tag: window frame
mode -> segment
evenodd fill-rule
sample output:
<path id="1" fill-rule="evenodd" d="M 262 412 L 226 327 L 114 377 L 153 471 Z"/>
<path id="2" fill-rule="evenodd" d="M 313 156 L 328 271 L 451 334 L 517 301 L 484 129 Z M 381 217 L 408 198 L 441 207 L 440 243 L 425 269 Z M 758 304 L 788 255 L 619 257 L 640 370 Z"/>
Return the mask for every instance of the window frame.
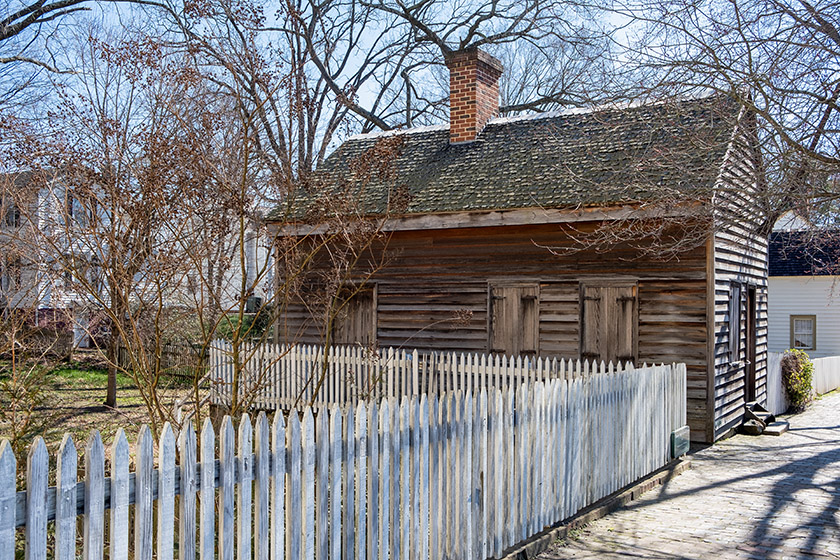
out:
<path id="1" fill-rule="evenodd" d="M 540 336 L 539 325 L 540 303 L 540 282 L 536 280 L 512 280 L 491 278 L 487 282 L 487 330 L 486 353 L 511 356 L 528 356 L 534 358 L 540 356 Z M 499 313 L 510 313 L 516 320 L 513 326 L 509 324 L 500 328 L 497 319 Z M 533 294 L 526 294 L 530 290 Z"/>
<path id="2" fill-rule="evenodd" d="M 376 346 L 379 334 L 378 315 L 378 286 L 376 282 L 369 281 L 360 284 L 348 283 L 340 288 L 338 297 L 344 300 L 343 305 L 347 305 L 354 301 L 358 302 L 363 297 L 370 297 L 371 315 L 372 325 L 367 325 L 371 330 L 367 333 L 372 339 L 368 341 L 359 340 L 354 336 L 350 341 L 338 340 L 345 337 L 341 331 L 345 327 L 344 322 L 349 320 L 351 308 L 346 308 L 335 316 L 330 326 L 331 331 L 330 337 L 334 343 L 346 345 L 350 344 L 370 346 Z"/>
<path id="3" fill-rule="evenodd" d="M 14 257 L 8 257 L 0 261 L 0 291 L 7 293 L 15 292 L 21 290 L 23 275 L 22 273 L 23 265 L 22 257 L 16 256 Z"/>
<path id="4" fill-rule="evenodd" d="M 3 225 L 12 228 L 19 228 L 21 224 L 21 212 L 15 203 L 9 203 L 8 205 L 4 205 L 3 210 Z"/>
<path id="5" fill-rule="evenodd" d="M 815 351 L 817 348 L 817 317 L 813 314 L 804 314 L 800 315 L 790 315 L 790 349 L 797 349 L 805 351 Z M 809 347 L 799 347 L 795 346 L 796 333 L 794 329 L 796 320 L 810 320 L 812 324 L 812 330 L 811 334 L 812 338 L 812 345 Z"/>

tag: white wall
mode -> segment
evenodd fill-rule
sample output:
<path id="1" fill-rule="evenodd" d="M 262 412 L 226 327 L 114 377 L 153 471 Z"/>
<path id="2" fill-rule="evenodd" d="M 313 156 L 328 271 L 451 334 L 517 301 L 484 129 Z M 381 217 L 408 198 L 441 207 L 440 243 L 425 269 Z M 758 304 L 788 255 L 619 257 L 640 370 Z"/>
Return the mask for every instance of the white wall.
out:
<path id="1" fill-rule="evenodd" d="M 813 387 L 817 394 L 823 394 L 834 390 L 840 387 L 840 357 L 836 356 L 835 357 L 823 358 L 813 360 L 814 367 L 813 380 Z"/>
<path id="2" fill-rule="evenodd" d="M 768 355 L 766 398 L 765 407 L 772 413 L 776 415 L 782 414 L 786 412 L 789 406 L 783 386 L 781 374 L 781 360 L 782 354 L 775 352 L 769 352 Z"/>
<path id="3" fill-rule="evenodd" d="M 839 276 L 793 277 L 771 276 L 769 280 L 768 307 L 768 327 L 769 331 L 768 344 L 770 352 L 783 352 L 790 347 L 790 315 L 816 315 L 816 350 L 807 351 L 810 357 L 815 358 L 840 355 L 840 280 Z"/>
<path id="4" fill-rule="evenodd" d="M 771 412 L 777 415 L 785 413 L 789 405 L 782 382 L 781 373 L 781 363 L 782 353 L 769 352 L 768 357 L 768 371 L 766 401 L 765 406 Z M 814 367 L 812 385 L 814 392 L 819 395 L 840 388 L 840 356 L 838 357 L 820 358 L 812 360 Z"/>

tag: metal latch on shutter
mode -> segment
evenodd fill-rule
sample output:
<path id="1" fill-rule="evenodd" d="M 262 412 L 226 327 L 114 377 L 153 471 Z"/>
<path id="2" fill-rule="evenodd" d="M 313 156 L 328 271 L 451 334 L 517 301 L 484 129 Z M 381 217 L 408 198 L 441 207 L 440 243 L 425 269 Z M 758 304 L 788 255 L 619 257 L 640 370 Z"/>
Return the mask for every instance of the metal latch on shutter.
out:
<path id="1" fill-rule="evenodd" d="M 598 296 L 585 296 L 582 298 L 586 301 L 600 301 L 602 297 Z"/>

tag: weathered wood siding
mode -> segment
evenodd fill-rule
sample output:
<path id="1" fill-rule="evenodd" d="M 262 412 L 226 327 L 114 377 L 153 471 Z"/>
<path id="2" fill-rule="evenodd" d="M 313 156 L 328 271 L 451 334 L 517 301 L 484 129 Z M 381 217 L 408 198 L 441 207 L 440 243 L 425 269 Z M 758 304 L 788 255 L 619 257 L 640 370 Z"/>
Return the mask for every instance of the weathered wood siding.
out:
<path id="1" fill-rule="evenodd" d="M 490 283 L 508 280 L 537 282 L 539 287 L 539 355 L 578 358 L 580 350 L 580 304 L 581 282 L 625 280 L 638 283 L 638 363 L 683 362 L 687 364 L 688 421 L 694 439 L 707 440 L 707 398 L 706 247 L 700 247 L 681 256 L 680 260 L 662 261 L 640 258 L 637 250 L 625 245 L 606 252 L 564 252 L 574 243 L 561 225 L 541 225 L 393 232 L 388 245 L 389 263 L 373 276 L 377 289 L 377 341 L 380 346 L 407 347 L 424 350 L 487 351 L 490 301 L 488 288 Z M 299 330 L 298 342 L 317 344 L 323 342 L 314 326 Z M 298 326 L 306 315 L 295 309 L 285 320 Z M 577 223 L 577 230 L 593 230 L 596 223 Z"/>
<path id="2" fill-rule="evenodd" d="M 756 292 L 756 341 L 755 358 L 756 380 L 756 399 L 762 403 L 766 398 L 767 344 L 767 237 L 760 231 L 764 217 L 759 204 L 760 158 L 747 132 L 742 132 L 732 143 L 720 177 L 715 197 L 716 221 L 716 233 L 714 237 L 714 308 L 709 311 L 713 315 L 715 334 L 712 348 L 714 363 L 710 365 L 709 408 L 715 410 L 708 429 L 715 441 L 741 423 L 746 394 L 747 372 L 747 308 L 748 288 L 752 286 Z M 733 283 L 741 286 L 741 324 L 734 330 L 729 315 L 729 301 Z M 730 341 L 732 332 L 737 332 L 741 339 L 739 356 L 730 358 Z M 740 131 L 748 131 L 751 126 L 742 126 Z"/>

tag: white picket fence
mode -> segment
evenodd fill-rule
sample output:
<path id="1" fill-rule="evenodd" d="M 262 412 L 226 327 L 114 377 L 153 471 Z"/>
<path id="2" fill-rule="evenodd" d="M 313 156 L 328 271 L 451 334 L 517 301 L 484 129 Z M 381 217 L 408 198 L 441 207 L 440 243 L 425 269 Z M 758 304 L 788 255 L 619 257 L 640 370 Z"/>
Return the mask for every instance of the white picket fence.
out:
<path id="1" fill-rule="evenodd" d="M 781 361 L 782 353 L 768 352 L 766 396 L 765 408 L 775 415 L 783 414 L 787 411 L 789 404 L 782 380 L 781 365 Z"/>
<path id="2" fill-rule="evenodd" d="M 816 358 L 812 360 L 814 366 L 813 379 L 813 387 L 817 394 L 824 394 L 840 388 L 840 356 L 831 356 L 833 357 Z"/>
<path id="3" fill-rule="evenodd" d="M 216 340 L 210 348 L 211 380 L 211 399 L 214 404 L 230 404 L 233 385 L 237 385 L 239 395 L 255 408 L 264 410 L 289 409 L 311 403 L 316 409 L 335 404 L 343 405 L 373 398 L 412 396 L 424 394 L 440 394 L 457 390 L 476 393 L 484 388 L 517 389 L 520 385 L 557 378 L 571 379 L 592 374 L 620 371 L 628 365 L 566 360 L 448 352 L 433 352 L 388 348 L 371 353 L 366 347 L 339 345 L 328 348 L 325 356 L 324 346 L 302 345 L 241 344 L 235 359 L 232 346 L 228 341 Z M 243 364 L 238 380 L 234 381 L 234 361 Z"/>
<path id="4" fill-rule="evenodd" d="M 782 353 L 776 353 L 770 352 L 768 356 L 767 399 L 766 405 L 769 411 L 775 414 L 782 414 L 787 411 L 789 404 L 782 380 L 781 363 Z M 840 355 L 831 357 L 817 358 L 812 359 L 813 366 L 812 385 L 814 391 L 818 396 L 840 388 Z"/>
<path id="5" fill-rule="evenodd" d="M 218 439 L 209 420 L 201 429 L 200 448 L 190 424 L 177 436 L 167 424 L 155 448 L 149 428 L 141 428 L 135 450 L 135 471 L 129 473 L 129 447 L 122 429 L 110 449 L 110 478 L 105 477 L 106 453 L 98 432 L 86 444 L 83 481 L 77 481 L 77 455 L 73 440 L 66 435 L 57 455 L 55 487 L 49 487 L 49 456 L 42 438 L 33 443 L 27 459 L 26 489 L 16 494 L 15 475 L 16 460 L 7 441 L 0 444 L 0 560 L 14 559 L 16 526 L 24 531 L 27 560 L 71 560 L 77 557 L 77 515 L 82 517 L 81 553 L 86 560 L 102 560 L 107 545 L 109 560 L 172 560 L 177 546 L 178 558 L 281 560 L 474 560 L 502 556 L 504 550 L 668 463 L 671 431 L 685 424 L 685 366 L 679 365 L 635 369 L 567 380 L 559 378 L 507 390 L 483 389 L 479 392 L 391 398 L 315 412 L 309 407 L 286 418 L 277 412 L 272 423 L 261 412 L 254 423 L 244 415 L 236 432 L 229 416 L 222 423 Z M 49 523 L 54 524 L 54 541 L 47 539 Z"/>

